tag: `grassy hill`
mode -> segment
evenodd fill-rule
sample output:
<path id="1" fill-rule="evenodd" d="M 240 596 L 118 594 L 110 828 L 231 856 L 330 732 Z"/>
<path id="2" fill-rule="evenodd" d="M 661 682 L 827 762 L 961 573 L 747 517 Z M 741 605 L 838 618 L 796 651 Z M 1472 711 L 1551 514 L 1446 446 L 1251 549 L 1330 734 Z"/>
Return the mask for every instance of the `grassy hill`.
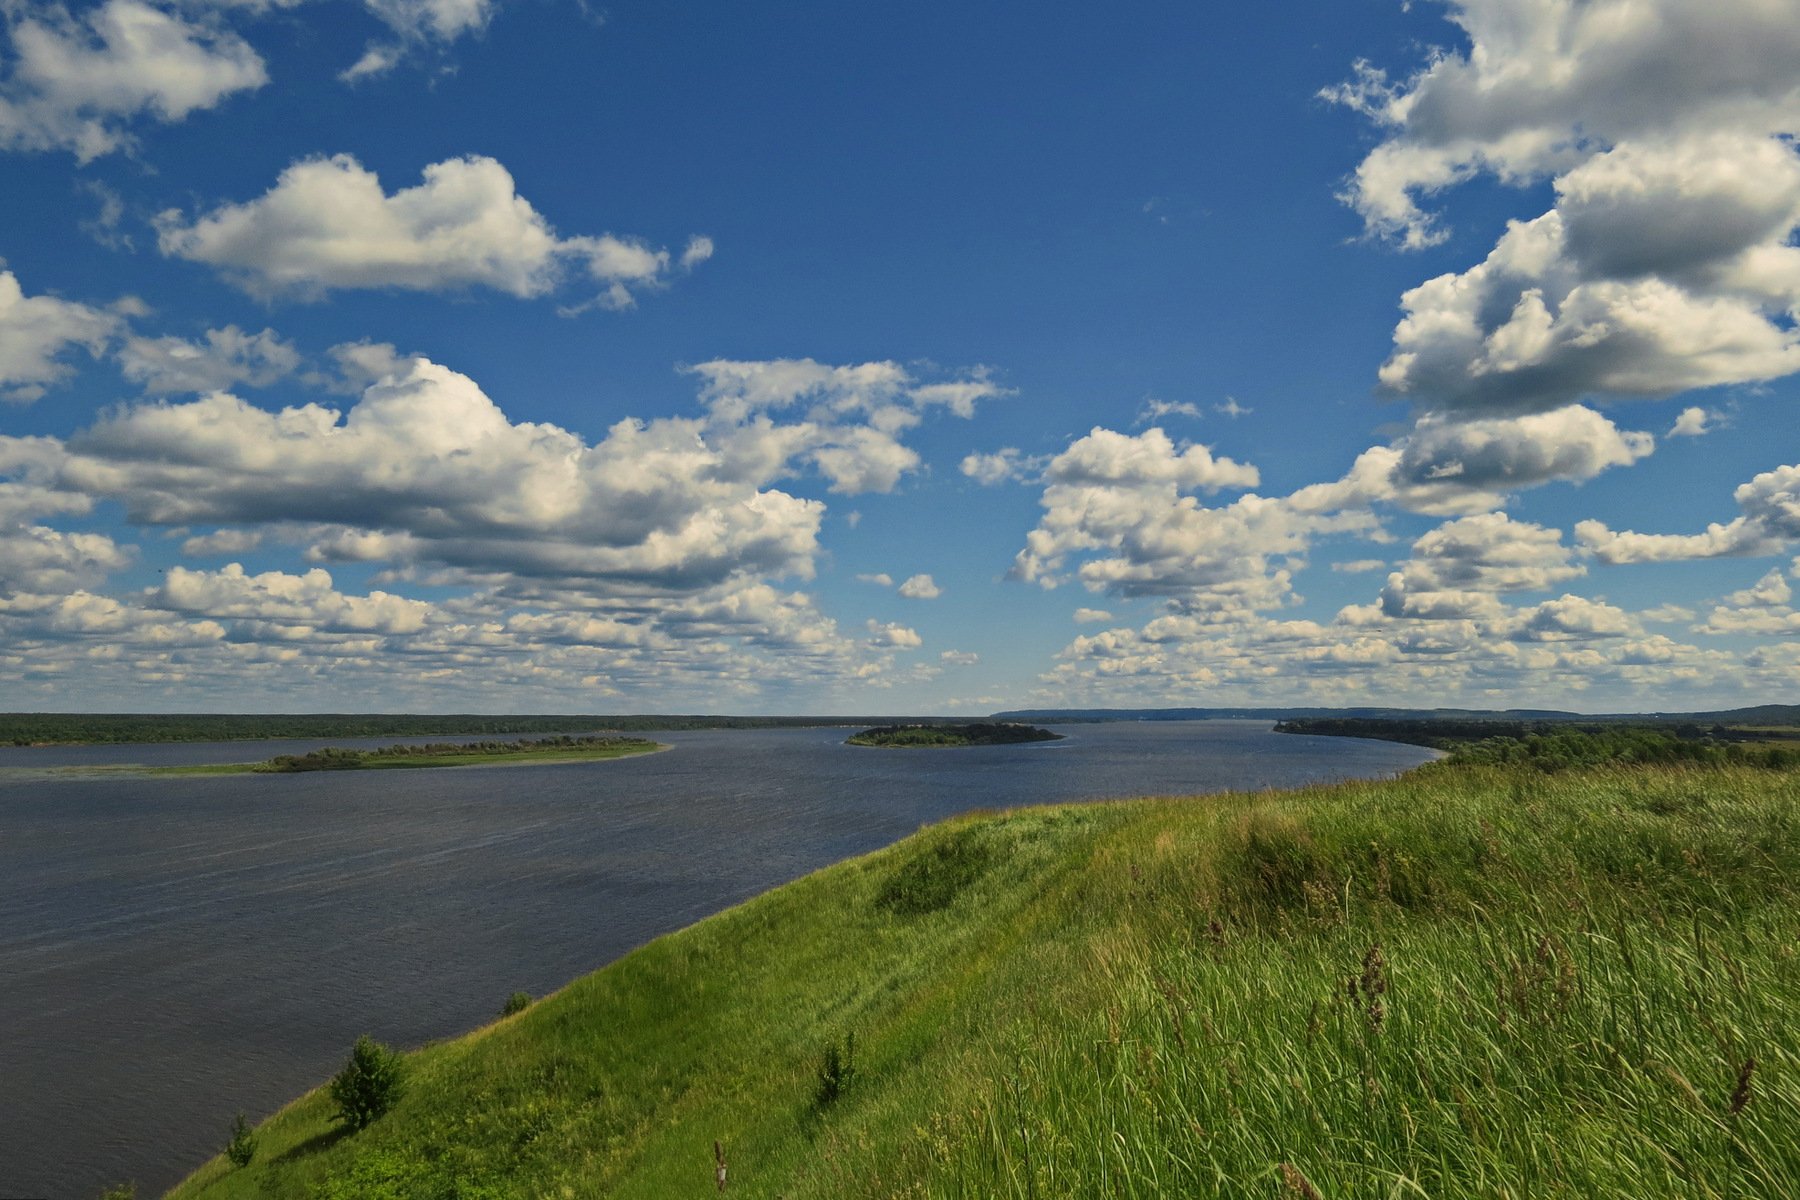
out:
<path id="1" fill-rule="evenodd" d="M 179 1197 L 659 1197 L 712 1194 L 715 1140 L 728 1160 L 730 1197 L 1119 1197 L 1794 1196 L 1800 1184 L 1800 775 L 1738 766 L 1575 769 L 1434 765 L 1397 780 L 1266 794 L 1060 807 L 965 817 L 809 877 L 651 944 L 491 1027 L 410 1055 L 410 1088 L 396 1109 L 357 1135 L 334 1134 L 324 1093 L 304 1097 L 260 1125 L 257 1158 L 245 1169 L 215 1159 L 172 1194 Z"/>

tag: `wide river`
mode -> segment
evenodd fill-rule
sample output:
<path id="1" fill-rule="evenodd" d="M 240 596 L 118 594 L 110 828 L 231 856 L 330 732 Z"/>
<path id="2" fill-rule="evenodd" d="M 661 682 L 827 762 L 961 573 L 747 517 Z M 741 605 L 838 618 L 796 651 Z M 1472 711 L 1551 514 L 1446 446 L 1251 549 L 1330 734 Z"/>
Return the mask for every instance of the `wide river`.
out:
<path id="1" fill-rule="evenodd" d="M 1415 746 L 1274 734 L 1266 721 L 1064 725 L 1065 741 L 1030 746 L 911 751 L 847 748 L 844 728 L 656 733 L 673 751 L 611 762 L 455 769 L 226 777 L 47 776 L 46 767 L 250 761 L 325 744 L 320 741 L 0 749 L 0 1196 L 92 1200 L 103 1187 L 130 1179 L 153 1197 L 221 1148 L 238 1109 L 258 1119 L 333 1073 L 360 1032 L 406 1047 L 458 1033 L 491 1019 L 514 990 L 541 995 L 651 939 L 816 868 L 891 843 L 927 823 L 974 808 L 1153 794 L 1194 794 L 1393 774 L 1433 756 Z"/>

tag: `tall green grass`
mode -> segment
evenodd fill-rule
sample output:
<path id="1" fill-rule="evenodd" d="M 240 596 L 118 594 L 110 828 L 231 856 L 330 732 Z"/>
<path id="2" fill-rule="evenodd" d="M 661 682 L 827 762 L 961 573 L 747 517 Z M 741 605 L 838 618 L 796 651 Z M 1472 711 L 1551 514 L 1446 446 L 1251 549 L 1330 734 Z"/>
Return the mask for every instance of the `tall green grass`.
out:
<path id="1" fill-rule="evenodd" d="M 966 818 L 810 877 L 649 946 L 486 1030 L 415 1054 L 408 1096 L 393 1113 L 354 1137 L 330 1133 L 328 1100 L 315 1093 L 264 1123 L 253 1165 L 208 1164 L 175 1195 L 314 1197 L 672 1196 L 711 1190 L 715 1139 L 729 1160 L 728 1196 L 1783 1197 L 1800 1193 L 1800 775 L 1725 767 L 1598 769 L 1549 774 L 1515 768 L 1431 767 L 1394 781 L 1276 793 L 1054 808 Z M 821 1068 L 854 1036 L 854 1072 L 821 1103 Z"/>
<path id="2" fill-rule="evenodd" d="M 1490 773 L 1431 773 L 1384 787 L 1222 808 L 1179 843 L 1128 864 L 1131 897 L 1108 939 L 1105 982 L 1066 1017 L 1022 1029 L 970 1114 L 940 1126 L 931 1191 L 964 1195 L 1785 1196 L 1800 1194 L 1800 931 L 1794 786 L 1729 773 L 1610 771 L 1551 781 Z"/>

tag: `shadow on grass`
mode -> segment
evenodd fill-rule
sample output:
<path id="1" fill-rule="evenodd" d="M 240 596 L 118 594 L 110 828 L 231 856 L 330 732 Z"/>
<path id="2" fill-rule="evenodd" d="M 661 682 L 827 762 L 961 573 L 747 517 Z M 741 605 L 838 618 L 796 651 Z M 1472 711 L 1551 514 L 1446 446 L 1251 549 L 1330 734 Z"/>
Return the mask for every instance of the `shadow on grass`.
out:
<path id="1" fill-rule="evenodd" d="M 295 1145 L 276 1157 L 273 1161 L 282 1162 L 300 1159 L 326 1150 L 348 1136 L 350 1132 L 347 1126 L 340 1126 L 321 1132 Z"/>

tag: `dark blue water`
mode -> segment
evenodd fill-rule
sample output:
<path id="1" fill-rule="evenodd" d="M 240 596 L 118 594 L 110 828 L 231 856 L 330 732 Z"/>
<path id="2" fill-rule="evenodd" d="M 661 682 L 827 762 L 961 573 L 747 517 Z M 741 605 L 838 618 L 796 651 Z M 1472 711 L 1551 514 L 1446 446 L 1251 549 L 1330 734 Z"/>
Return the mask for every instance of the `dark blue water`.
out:
<path id="1" fill-rule="evenodd" d="M 515 989 L 541 995 L 650 939 L 820 866 L 894 842 L 924 824 L 973 808 L 1148 794 L 1189 794 L 1391 774 L 1431 757 L 1427 750 L 1380 742 L 1274 735 L 1266 722 L 1212 722 L 1063 726 L 1067 741 L 1029 746 L 907 751 L 846 748 L 843 728 L 657 734 L 673 751 L 612 762 L 423 771 L 175 778 L 129 776 L 46 778 L 49 766 L 247 761 L 326 744 L 300 742 L 0 750 L 0 1195 L 84 1199 L 129 1178 L 153 1196 L 221 1148 L 238 1109 L 257 1120 L 335 1071 L 358 1033 L 406 1046 L 454 1034 L 491 1019 Z"/>

